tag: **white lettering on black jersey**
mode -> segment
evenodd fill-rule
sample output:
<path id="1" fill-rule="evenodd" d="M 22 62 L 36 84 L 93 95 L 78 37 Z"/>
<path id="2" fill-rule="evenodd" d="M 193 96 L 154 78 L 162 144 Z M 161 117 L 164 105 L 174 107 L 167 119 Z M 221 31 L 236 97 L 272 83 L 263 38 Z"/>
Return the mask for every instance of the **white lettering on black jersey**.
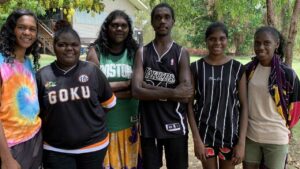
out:
<path id="1" fill-rule="evenodd" d="M 168 87 L 168 85 L 173 84 L 176 82 L 175 75 L 173 73 L 169 73 L 153 70 L 152 71 L 151 67 L 146 67 L 145 70 L 145 81 L 149 82 L 147 83 L 153 85 L 153 86 Z"/>
<path id="2" fill-rule="evenodd" d="M 78 87 L 74 87 L 67 89 L 61 89 L 58 91 L 52 91 L 48 93 L 49 103 L 51 104 L 55 104 L 59 101 L 60 102 L 66 102 L 70 100 L 70 99 L 73 100 L 86 99 L 90 98 L 90 90 L 89 86 L 81 86 L 80 88 Z"/>
<path id="3" fill-rule="evenodd" d="M 84 83 L 88 82 L 89 78 L 87 75 L 83 74 L 84 75 L 80 75 L 78 79 L 80 81 L 78 82 Z"/>
<path id="4" fill-rule="evenodd" d="M 166 124 L 165 127 L 166 125 L 166 130 L 169 131 L 177 131 L 181 130 L 181 125 L 178 123 L 174 123 L 170 124 Z"/>

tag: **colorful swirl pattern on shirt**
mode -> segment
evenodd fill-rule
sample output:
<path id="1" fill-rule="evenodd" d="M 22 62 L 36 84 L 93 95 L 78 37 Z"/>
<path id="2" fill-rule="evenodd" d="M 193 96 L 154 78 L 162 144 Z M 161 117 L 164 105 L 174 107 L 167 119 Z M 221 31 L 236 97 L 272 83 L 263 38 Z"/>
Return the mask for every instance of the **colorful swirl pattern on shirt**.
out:
<path id="1" fill-rule="evenodd" d="M 0 119 L 2 123 L 7 142 L 10 147 L 15 145 L 26 141 L 33 137 L 39 130 L 41 126 L 41 121 L 38 116 L 39 110 L 39 104 L 37 94 L 37 89 L 35 77 L 34 72 L 30 59 L 26 57 L 24 63 L 15 60 L 11 63 L 6 62 L 6 58 L 0 53 L 0 72 L 2 81 L 1 92 Z"/>

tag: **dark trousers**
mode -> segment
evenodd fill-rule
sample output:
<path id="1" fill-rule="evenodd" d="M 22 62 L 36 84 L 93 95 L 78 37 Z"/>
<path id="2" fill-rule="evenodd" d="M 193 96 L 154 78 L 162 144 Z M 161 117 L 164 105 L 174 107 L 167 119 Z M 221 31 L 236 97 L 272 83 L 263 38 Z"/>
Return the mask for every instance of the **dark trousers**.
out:
<path id="1" fill-rule="evenodd" d="M 142 159 L 143 169 L 159 169 L 162 165 L 162 158 L 163 150 L 165 151 L 166 165 L 168 169 L 187 169 L 188 167 L 188 137 L 186 136 L 180 136 L 182 137 L 164 139 L 148 138 L 141 137 L 142 157 Z"/>
<path id="2" fill-rule="evenodd" d="M 52 151 L 44 150 L 43 157 L 43 165 L 44 169 L 102 169 L 103 167 L 103 162 L 107 149 L 107 148 L 94 152 L 79 154 L 73 154 L 61 153 Z"/>

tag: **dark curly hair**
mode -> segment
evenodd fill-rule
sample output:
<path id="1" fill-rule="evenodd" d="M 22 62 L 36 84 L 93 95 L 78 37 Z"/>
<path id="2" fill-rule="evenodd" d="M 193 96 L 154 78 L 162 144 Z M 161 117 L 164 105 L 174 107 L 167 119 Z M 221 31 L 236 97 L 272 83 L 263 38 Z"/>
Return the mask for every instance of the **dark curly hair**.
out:
<path id="1" fill-rule="evenodd" d="M 30 12 L 32 11 L 21 9 L 23 10 L 16 10 L 11 13 L 2 27 L 0 31 L 0 52 L 7 58 L 6 60 L 10 62 L 12 62 L 15 57 L 13 54 L 15 50 L 16 42 L 16 37 L 14 32 L 17 22 L 19 18 L 25 15 L 31 16 L 35 19 L 36 23 L 36 27 L 38 28 L 37 22 L 38 22 L 37 18 L 34 13 Z M 38 40 L 36 40 L 30 47 L 26 49 L 25 55 L 27 55 L 32 54 L 33 58 L 34 69 L 37 70 L 40 66 L 38 61 L 40 57 L 39 52 Z"/>
<path id="2" fill-rule="evenodd" d="M 133 38 L 133 32 L 132 21 L 128 15 L 123 11 L 119 10 L 114 10 L 109 14 L 103 23 L 100 30 L 98 37 L 90 46 L 98 45 L 100 49 L 100 52 L 106 55 L 110 52 L 109 47 L 110 49 L 110 42 L 108 34 L 109 25 L 110 25 L 112 21 L 118 17 L 121 17 L 125 19 L 126 20 L 129 27 L 129 30 L 128 35 L 124 42 L 125 49 L 127 49 L 129 58 L 134 57 L 135 53 L 138 48 L 138 44 L 137 43 Z"/>

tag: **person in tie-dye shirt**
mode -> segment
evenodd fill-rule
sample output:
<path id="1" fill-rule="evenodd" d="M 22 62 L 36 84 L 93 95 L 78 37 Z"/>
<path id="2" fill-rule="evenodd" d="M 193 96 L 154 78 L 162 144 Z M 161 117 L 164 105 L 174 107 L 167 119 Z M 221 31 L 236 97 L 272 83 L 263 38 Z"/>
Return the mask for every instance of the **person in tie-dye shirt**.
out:
<path id="1" fill-rule="evenodd" d="M 39 104 L 37 94 L 37 89 L 34 70 L 38 68 L 38 60 L 39 56 L 38 52 L 37 35 L 37 18 L 33 13 L 27 10 L 16 10 L 10 14 L 0 31 L 0 160 L 1 169 L 37 169 L 41 167 L 42 149 L 42 138 L 40 130 L 41 126 L 41 121 L 38 116 L 39 110 Z M 33 56 L 34 68 L 32 65 L 31 61 L 28 56 L 31 54 Z"/>

